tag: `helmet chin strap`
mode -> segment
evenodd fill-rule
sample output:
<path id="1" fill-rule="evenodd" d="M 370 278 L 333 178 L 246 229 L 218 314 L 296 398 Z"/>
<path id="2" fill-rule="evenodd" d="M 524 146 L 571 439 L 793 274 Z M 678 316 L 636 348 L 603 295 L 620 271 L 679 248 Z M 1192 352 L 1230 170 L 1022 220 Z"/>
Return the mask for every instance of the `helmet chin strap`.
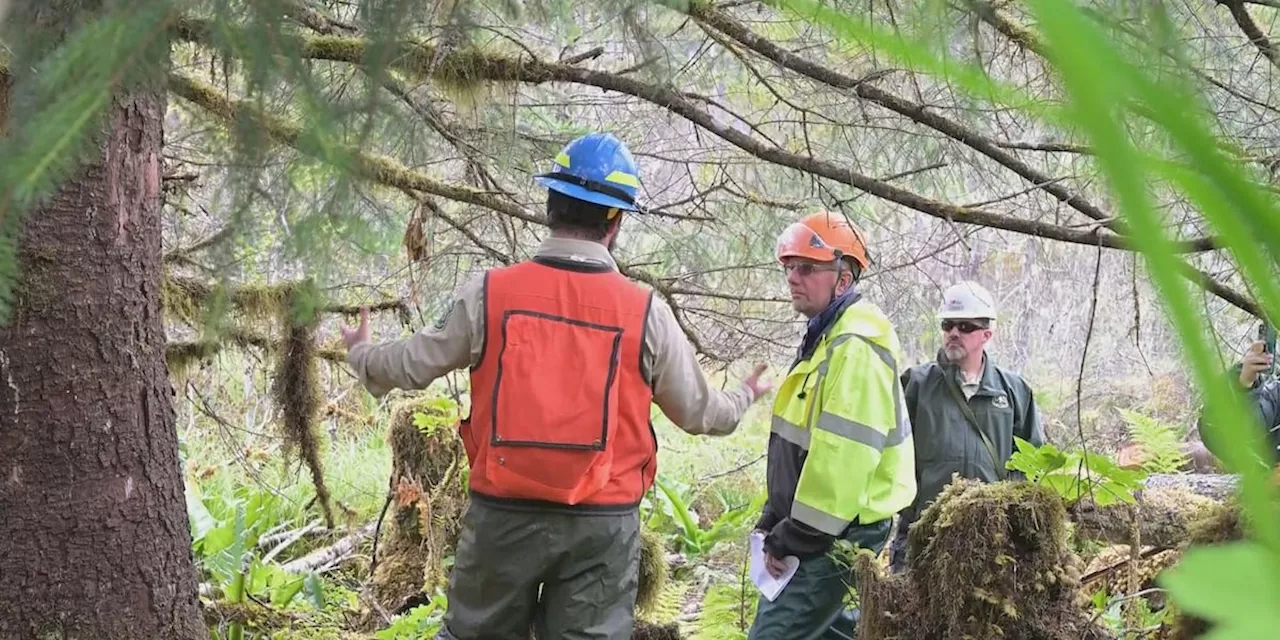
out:
<path id="1" fill-rule="evenodd" d="M 836 265 L 836 279 L 833 284 L 831 295 L 831 301 L 835 300 L 838 294 L 838 286 L 842 275 L 843 261 L 842 263 L 843 254 L 841 250 L 835 248 L 834 253 Z"/>

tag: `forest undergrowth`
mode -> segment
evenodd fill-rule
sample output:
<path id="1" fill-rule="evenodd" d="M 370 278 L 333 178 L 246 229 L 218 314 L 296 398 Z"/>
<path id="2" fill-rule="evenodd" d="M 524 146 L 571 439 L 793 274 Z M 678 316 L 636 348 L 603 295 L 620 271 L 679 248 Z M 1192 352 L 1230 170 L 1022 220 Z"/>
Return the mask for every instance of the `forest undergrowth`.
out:
<path id="1" fill-rule="evenodd" d="M 454 428 L 459 408 L 445 383 L 419 395 L 396 392 L 379 401 L 362 391 L 343 365 L 323 362 L 317 370 L 322 399 L 316 424 L 325 478 L 335 513 L 335 527 L 327 527 L 308 465 L 291 452 L 282 432 L 271 425 L 284 414 L 272 405 L 270 367 L 257 363 L 253 353 L 228 350 L 176 375 L 182 457 L 206 619 L 216 638 L 430 638 L 440 623 L 446 603 L 443 586 L 452 561 L 451 551 L 405 555 L 396 541 L 407 519 L 418 532 L 413 544 L 425 550 L 428 531 L 454 531 L 457 522 L 441 522 L 441 492 L 463 495 L 463 476 L 451 474 L 448 487 L 436 486 L 441 472 L 431 481 L 400 470 L 401 478 L 391 478 L 405 435 L 393 426 L 398 414 L 412 416 L 412 435 L 435 438 Z M 707 640 L 744 638 L 754 616 L 757 593 L 746 574 L 748 534 L 763 505 L 768 404 L 753 405 L 735 434 L 721 438 L 695 438 L 677 430 L 654 408 L 660 451 L 659 479 L 641 507 L 650 543 L 648 576 L 637 610 L 637 638 L 689 638 Z M 1168 385 L 1149 383 L 1117 386 L 1111 397 L 1091 398 L 1082 418 L 1096 447 L 1090 454 L 1102 460 L 1122 442 L 1151 448 L 1147 472 L 1175 472 L 1192 407 Z M 1081 591 L 1080 609 L 1117 637 L 1158 637 L 1173 619 L 1160 600 L 1128 597 L 1150 584 L 1150 574 L 1135 582 L 1106 575 Z M 1065 452 L 1077 450 L 1066 419 L 1074 420 L 1074 398 L 1045 383 L 1041 405 L 1051 438 Z M 1079 570 L 1129 564 L 1127 546 L 1078 540 Z M 438 469 L 460 461 L 426 461 Z"/>

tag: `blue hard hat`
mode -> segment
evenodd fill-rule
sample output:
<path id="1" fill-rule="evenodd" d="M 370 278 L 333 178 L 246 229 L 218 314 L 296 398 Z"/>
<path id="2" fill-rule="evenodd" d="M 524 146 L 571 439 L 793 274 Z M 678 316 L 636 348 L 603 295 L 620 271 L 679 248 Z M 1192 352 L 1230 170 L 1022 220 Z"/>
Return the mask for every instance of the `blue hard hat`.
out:
<path id="1" fill-rule="evenodd" d="M 552 171 L 535 176 L 535 181 L 547 188 L 573 198 L 604 206 L 630 211 L 639 211 L 640 207 L 636 203 L 639 186 L 639 176 L 636 162 L 624 143 L 610 133 L 592 133 L 580 137 L 568 143 L 557 156 Z"/>

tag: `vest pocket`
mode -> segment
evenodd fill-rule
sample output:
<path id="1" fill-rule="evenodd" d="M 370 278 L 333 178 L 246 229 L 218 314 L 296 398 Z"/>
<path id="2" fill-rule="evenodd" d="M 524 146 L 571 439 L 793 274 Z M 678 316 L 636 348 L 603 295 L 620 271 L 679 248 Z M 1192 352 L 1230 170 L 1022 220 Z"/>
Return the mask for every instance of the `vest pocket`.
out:
<path id="1" fill-rule="evenodd" d="M 513 309 L 503 315 L 498 361 L 491 404 L 492 428 L 489 438 L 488 468 L 494 481 L 530 496 L 571 504 L 604 486 L 608 480 L 612 457 L 609 443 L 618 423 L 618 383 L 623 329 L 547 314 Z"/>

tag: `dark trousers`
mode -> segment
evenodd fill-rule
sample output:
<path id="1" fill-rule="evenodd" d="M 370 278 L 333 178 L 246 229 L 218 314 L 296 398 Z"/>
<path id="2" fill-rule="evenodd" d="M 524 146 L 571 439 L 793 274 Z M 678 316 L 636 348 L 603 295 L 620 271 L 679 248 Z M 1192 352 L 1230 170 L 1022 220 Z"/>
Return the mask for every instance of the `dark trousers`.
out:
<path id="1" fill-rule="evenodd" d="M 801 561 L 794 576 L 774 601 L 760 597 L 756 616 L 748 636 L 749 640 L 848 640 L 856 637 L 856 619 L 844 610 L 854 582 L 853 569 L 848 558 L 837 558 L 832 551 L 824 555 Z M 875 524 L 851 527 L 845 538 L 860 548 L 879 554 L 888 538 L 892 520 L 886 519 Z"/>
<path id="2" fill-rule="evenodd" d="M 913 522 L 908 522 L 905 515 L 900 515 L 898 525 L 890 544 L 889 565 L 890 573 L 895 574 L 901 573 L 907 569 L 907 557 L 908 527 Z"/>
<path id="3" fill-rule="evenodd" d="M 625 514 L 577 514 L 516 510 L 473 500 L 465 515 L 447 591 L 448 607 L 438 640 L 529 640 L 531 627 L 540 640 L 626 640 L 631 637 L 638 583 L 639 541 L 639 517 L 636 511 Z"/>

